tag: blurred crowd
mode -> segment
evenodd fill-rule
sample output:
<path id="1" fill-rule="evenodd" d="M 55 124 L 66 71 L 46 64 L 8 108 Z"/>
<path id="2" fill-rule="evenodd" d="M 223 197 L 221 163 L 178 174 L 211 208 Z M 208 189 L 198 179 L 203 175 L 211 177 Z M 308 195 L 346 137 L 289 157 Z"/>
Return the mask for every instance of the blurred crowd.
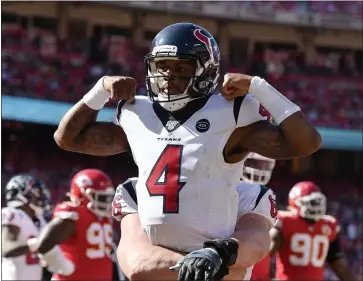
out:
<path id="1" fill-rule="evenodd" d="M 224 5 L 251 7 L 268 11 L 277 11 L 275 10 L 287 11 L 306 12 L 330 14 L 346 14 L 359 17 L 362 17 L 362 2 L 358 1 L 240 1 L 236 2 L 232 1 L 218 1 Z"/>
<path id="2" fill-rule="evenodd" d="M 58 39 L 55 34 L 48 30 L 34 29 L 25 30 L 19 25 L 2 25 L 2 93 L 6 95 L 31 97 L 61 101 L 74 102 L 78 101 L 92 86 L 98 78 L 104 75 L 125 75 L 135 77 L 138 81 L 138 88 L 139 94 L 146 94 L 145 85 L 145 65 L 143 61 L 144 56 L 147 52 L 147 48 L 136 48 L 128 38 L 120 36 L 105 36 L 96 40 L 84 40 Z M 223 71 L 242 71 L 267 78 L 277 88 L 301 107 L 314 125 L 329 127 L 360 129 L 363 109 L 363 85 L 360 78 L 361 69 L 352 53 L 326 52 L 317 52 L 313 65 L 306 65 L 303 55 L 294 50 L 279 50 L 266 48 L 262 51 L 256 51 L 254 55 L 249 58 L 245 65 L 239 68 L 234 68 L 224 65 Z"/>

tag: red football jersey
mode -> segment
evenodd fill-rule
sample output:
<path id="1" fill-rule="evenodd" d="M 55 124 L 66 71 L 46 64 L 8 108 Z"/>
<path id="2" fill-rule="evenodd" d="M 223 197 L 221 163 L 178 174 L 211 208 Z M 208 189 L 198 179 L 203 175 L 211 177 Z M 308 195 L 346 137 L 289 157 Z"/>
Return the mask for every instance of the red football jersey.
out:
<path id="1" fill-rule="evenodd" d="M 113 234 L 112 222 L 111 218 L 101 218 L 92 213 L 84 206 L 76 206 L 69 202 L 62 202 L 56 206 L 53 213 L 53 217 L 58 217 L 71 219 L 76 221 L 76 232 L 74 236 L 61 243 L 60 247 L 65 257 L 74 263 L 75 267 L 75 271 L 72 275 L 64 276 L 57 274 L 53 274 L 53 279 L 60 280 L 112 280 L 112 262 L 110 254 L 112 248 Z"/>
<path id="2" fill-rule="evenodd" d="M 270 275 L 270 266 L 271 258 L 269 254 L 268 253 L 265 257 L 256 264 L 254 265 L 251 277 L 251 280 L 256 281 L 266 281 L 271 280 Z"/>
<path id="3" fill-rule="evenodd" d="M 278 222 L 276 226 L 281 231 L 283 244 L 276 257 L 276 279 L 281 280 L 323 280 L 324 265 L 331 242 L 335 240 L 336 236 L 339 231 L 339 226 L 337 221 L 334 217 L 326 215 L 314 224 L 307 221 L 293 212 L 285 211 L 278 211 Z"/>

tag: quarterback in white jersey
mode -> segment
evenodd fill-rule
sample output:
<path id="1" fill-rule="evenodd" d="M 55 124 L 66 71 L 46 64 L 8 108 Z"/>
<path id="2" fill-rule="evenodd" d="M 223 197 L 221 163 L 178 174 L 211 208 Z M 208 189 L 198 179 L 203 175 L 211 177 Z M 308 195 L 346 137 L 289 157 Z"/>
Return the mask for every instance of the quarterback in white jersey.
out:
<path id="1" fill-rule="evenodd" d="M 160 105 L 153 105 L 148 97 L 138 97 L 135 105 L 124 104 L 120 111 L 117 121 L 122 127 L 127 135 L 134 157 L 139 169 L 139 178 L 136 190 L 139 204 L 139 214 L 142 225 L 153 244 L 188 252 L 198 249 L 206 239 L 226 237 L 233 233 L 237 219 L 238 209 L 238 194 L 235 188 L 240 179 L 240 163 L 232 164 L 225 163 L 223 156 L 223 148 L 232 132 L 235 128 L 253 123 L 264 118 L 258 111 L 259 103 L 248 94 L 238 106 L 239 114 L 235 120 L 233 108 L 238 102 L 230 103 L 220 95 L 213 95 L 207 100 L 203 99 L 196 102 L 199 109 L 179 127 L 177 131 L 168 131 L 168 118 Z M 139 131 L 140 126 L 146 126 L 147 130 Z M 219 113 L 224 118 L 222 123 Z M 152 121 L 160 119 L 161 123 Z M 162 126 L 165 121 L 166 127 Z"/>
<path id="2" fill-rule="evenodd" d="M 41 280 L 42 276 L 42 268 L 37 253 L 30 253 L 27 244 L 28 239 L 39 236 L 40 231 L 46 223 L 42 215 L 44 209 L 45 209 L 50 198 L 48 190 L 41 181 L 30 175 L 21 174 L 10 179 L 6 186 L 6 195 L 7 207 L 2 209 L 2 265 L 2 280 Z"/>
<path id="3" fill-rule="evenodd" d="M 139 200 L 139 213 L 142 225 L 151 240 L 158 244 L 184 251 L 194 251 L 207 237 L 225 237 L 233 232 L 238 212 L 238 195 L 235 188 L 239 184 L 241 162 L 250 150 L 272 158 L 289 158 L 309 155 L 319 148 L 321 140 L 319 133 L 311 126 L 297 106 L 287 99 L 263 79 L 241 74 L 226 74 L 221 95 L 213 94 L 218 85 L 220 58 L 219 48 L 213 36 L 204 28 L 191 23 L 177 23 L 164 28 L 153 40 L 151 53 L 146 56 L 147 74 L 146 81 L 149 97 L 135 97 L 136 80 L 129 77 L 105 77 L 99 80 L 95 86 L 82 100 L 72 107 L 62 119 L 54 136 L 58 145 L 67 150 L 94 155 L 112 155 L 131 149 L 135 161 L 139 169 L 137 192 Z M 120 99 L 114 124 L 96 121 L 98 112 L 110 98 Z M 181 234 L 186 238 L 175 244 L 174 237 Z M 271 116 L 276 120 L 277 127 L 268 122 Z M 161 236 L 168 232 L 168 237 Z M 198 225 L 204 220 L 203 226 Z"/>

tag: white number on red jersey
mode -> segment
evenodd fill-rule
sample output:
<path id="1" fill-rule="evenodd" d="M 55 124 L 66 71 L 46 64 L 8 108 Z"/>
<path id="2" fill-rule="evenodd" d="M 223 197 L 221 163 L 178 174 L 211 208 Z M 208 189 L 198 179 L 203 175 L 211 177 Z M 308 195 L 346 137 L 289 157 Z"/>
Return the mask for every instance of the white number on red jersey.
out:
<path id="1" fill-rule="evenodd" d="M 327 237 L 323 235 L 316 235 L 312 236 L 306 233 L 295 233 L 291 238 L 290 248 L 292 252 L 289 257 L 290 265 L 299 266 L 304 266 L 311 265 L 314 267 L 319 268 L 323 266 L 328 252 L 329 246 L 329 241 Z"/>
<path id="2" fill-rule="evenodd" d="M 112 232 L 112 227 L 110 224 L 106 224 L 102 225 L 97 222 L 93 222 L 87 230 L 86 238 L 88 243 L 93 246 L 86 250 L 86 256 L 91 259 L 103 258 L 106 256 L 110 256 L 110 254 L 112 247 L 113 235 L 112 237 L 113 230 Z"/>

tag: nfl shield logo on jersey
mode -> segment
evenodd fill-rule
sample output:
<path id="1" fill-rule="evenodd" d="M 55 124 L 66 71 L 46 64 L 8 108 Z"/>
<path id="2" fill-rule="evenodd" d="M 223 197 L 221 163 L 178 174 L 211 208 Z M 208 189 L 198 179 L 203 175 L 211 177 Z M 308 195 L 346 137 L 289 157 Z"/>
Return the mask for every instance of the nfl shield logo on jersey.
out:
<path id="1" fill-rule="evenodd" d="M 165 126 L 168 131 L 172 131 L 176 128 L 179 123 L 177 120 L 170 119 L 166 124 L 166 126 Z"/>

